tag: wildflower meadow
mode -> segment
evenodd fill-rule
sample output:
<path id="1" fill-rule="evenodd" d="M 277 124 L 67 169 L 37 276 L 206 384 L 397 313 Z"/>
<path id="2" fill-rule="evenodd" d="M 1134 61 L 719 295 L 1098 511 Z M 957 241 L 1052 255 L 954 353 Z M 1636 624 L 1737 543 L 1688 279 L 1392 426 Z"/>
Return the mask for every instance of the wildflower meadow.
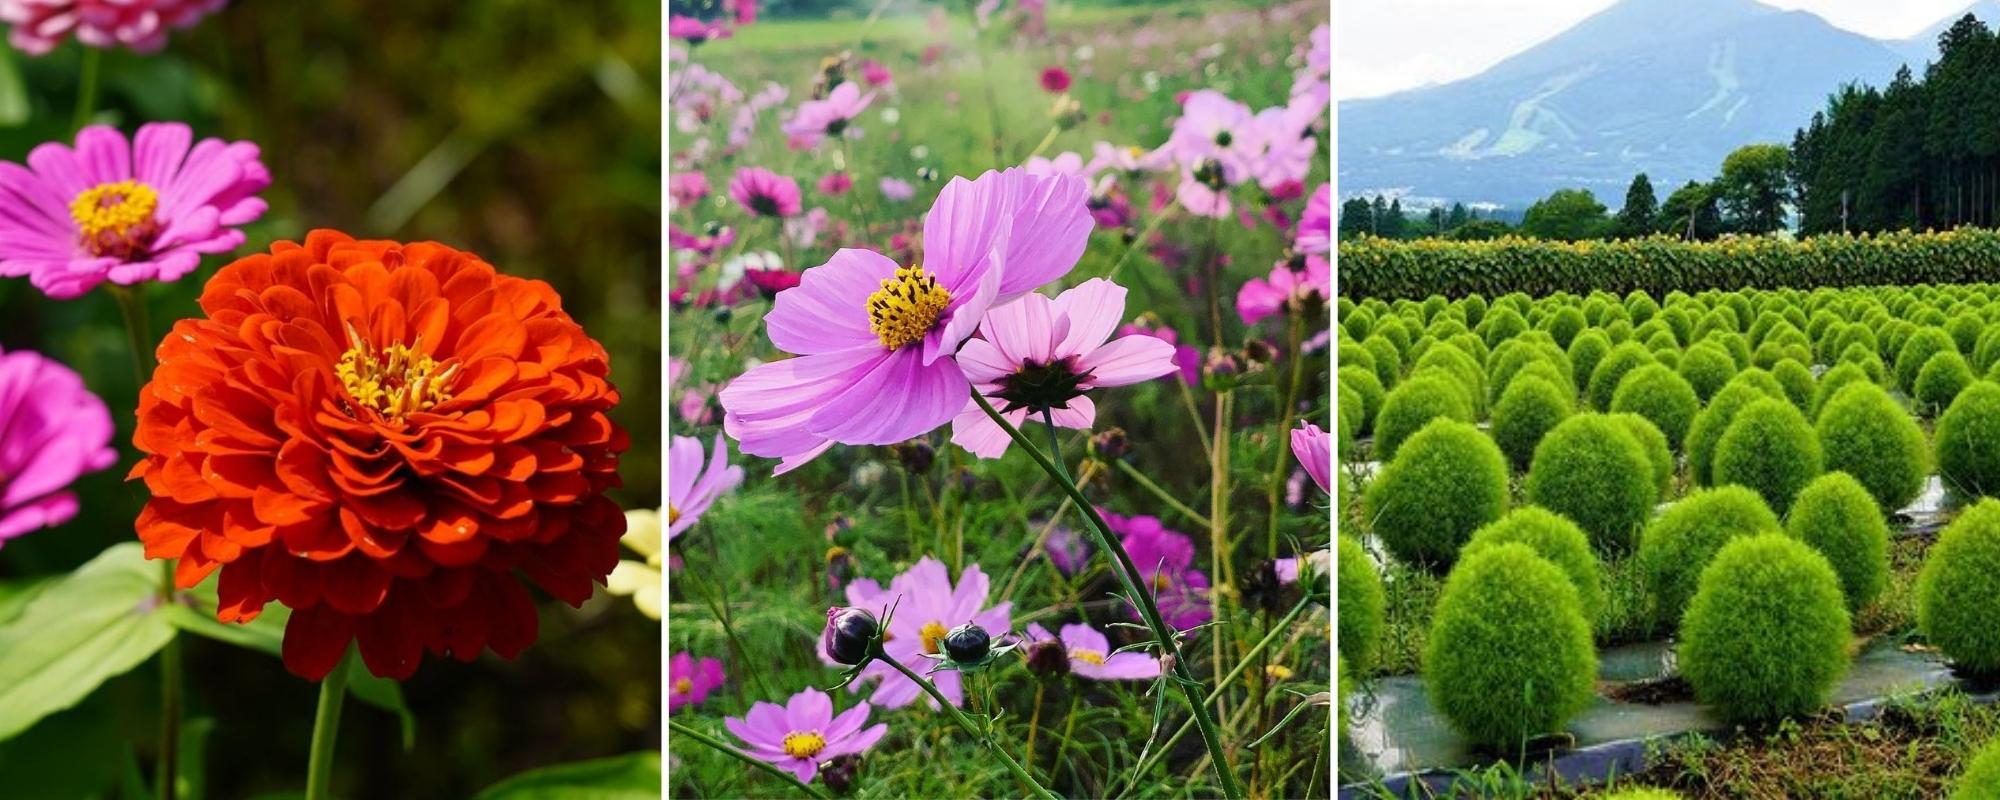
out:
<path id="1" fill-rule="evenodd" d="M 669 3 L 668 128 L 669 474 L 663 566 L 668 630 L 669 792 L 673 797 L 1328 796 L 1333 752 L 1330 482 L 1332 455 L 1327 7 L 1314 2 L 859 4 L 841 12 L 775 14 L 753 2 Z"/>

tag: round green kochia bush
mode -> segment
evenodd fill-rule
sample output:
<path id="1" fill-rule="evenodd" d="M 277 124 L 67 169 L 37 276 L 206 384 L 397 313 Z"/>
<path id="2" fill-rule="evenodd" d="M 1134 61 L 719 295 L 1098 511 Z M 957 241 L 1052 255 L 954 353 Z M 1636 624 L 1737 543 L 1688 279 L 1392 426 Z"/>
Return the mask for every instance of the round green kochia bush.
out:
<path id="1" fill-rule="evenodd" d="M 1928 414 L 1935 414 L 1947 407 L 1964 388 L 1976 380 L 1967 361 L 1955 351 L 1945 351 L 1937 354 L 1930 358 L 1919 372 L 1911 394 L 1918 406 Z"/>
<path id="2" fill-rule="evenodd" d="M 1964 771 L 1956 780 L 1951 800 L 2000 800 L 2000 738 L 1996 738 L 1977 751 L 1967 764 Z"/>
<path id="3" fill-rule="evenodd" d="M 1946 486 L 1966 496 L 1992 496 L 2000 493 L 2000 384 L 1981 380 L 1963 391 L 1938 420 L 1935 430 L 1935 455 L 1939 475 Z"/>
<path id="4" fill-rule="evenodd" d="M 1944 529 L 1928 554 L 1917 581 L 1917 618 L 1919 630 L 1930 644 L 1939 648 L 1958 669 L 1980 677 L 2000 676 L 2000 574 L 2000 501 L 1989 498 L 1980 500 Z"/>
<path id="5" fill-rule="evenodd" d="M 1579 525 L 1591 539 L 1593 549 L 1602 555 L 1616 555 L 1631 551 L 1637 527 L 1645 521 L 1659 495 L 1654 470 L 1645 450 L 1626 424 L 1603 414 L 1578 414 L 1567 419 L 1546 434 L 1534 452 L 1526 483 L 1528 501 L 1567 517 Z"/>
<path id="6" fill-rule="evenodd" d="M 1484 342 L 1491 348 L 1528 330 L 1529 325 L 1525 319 L 1511 308 L 1497 308 L 1487 313 L 1481 321 L 1478 328 Z"/>
<path id="7" fill-rule="evenodd" d="M 1708 486 L 1713 483 L 1712 467 L 1715 448 L 1737 413 L 1744 407 L 1758 400 L 1769 398 L 1783 399 L 1782 389 L 1763 370 L 1749 369 L 1741 372 L 1719 391 L 1691 424 L 1683 447 L 1695 483 Z"/>
<path id="8" fill-rule="evenodd" d="M 1723 546 L 1736 538 L 1781 531 L 1780 522 L 1758 494 L 1744 486 L 1727 486 L 1694 491 L 1670 507 L 1642 531 L 1635 560 L 1657 620 L 1677 623 L 1696 590 L 1702 570 Z"/>
<path id="9" fill-rule="evenodd" d="M 1813 711 L 1825 704 L 1834 685 L 1848 670 L 1849 617 L 1836 573 L 1826 559 L 1807 545 L 1782 534 L 1773 533 L 1736 539 L 1725 544 L 1701 573 L 1696 592 L 1682 620 L 1678 653 L 1680 671 L 1693 687 L 1698 700 L 1731 723 L 1763 722 Z"/>
<path id="10" fill-rule="evenodd" d="M 1523 506 L 1510 511 L 1500 519 L 1477 530 L 1459 554 L 1462 562 L 1485 550 L 1509 543 L 1524 544 L 1562 570 L 1575 588 L 1586 619 L 1594 620 L 1601 609 L 1602 593 L 1600 563 L 1591 549 L 1587 535 L 1573 522 L 1549 510 L 1534 506 Z"/>
<path id="11" fill-rule="evenodd" d="M 1512 381 L 1493 409 L 1491 431 L 1494 439 L 1511 464 L 1518 469 L 1524 469 L 1529 465 L 1536 446 L 1547 432 L 1575 412 L 1574 403 L 1569 393 L 1540 377 L 1525 374 Z"/>
<path id="12" fill-rule="evenodd" d="M 1484 369 L 1476 358 L 1455 347 L 1431 347 L 1414 362 L 1411 371 L 1412 376 L 1436 372 L 1451 377 L 1462 385 L 1468 398 L 1472 400 L 1476 417 L 1483 414 L 1487 406 L 1486 377 Z"/>
<path id="13" fill-rule="evenodd" d="M 1404 562 L 1438 572 L 1447 571 L 1474 530 L 1502 516 L 1508 502 L 1508 473 L 1504 457 L 1491 439 L 1468 422 L 1437 419 L 1409 439 L 1369 487 L 1364 497 L 1364 514 L 1391 555 Z"/>
<path id="14" fill-rule="evenodd" d="M 1608 410 L 1618 385 L 1626 374 L 1643 366 L 1655 363 L 1655 356 L 1643 345 L 1631 341 L 1614 347 L 1597 365 L 1585 387 L 1586 398 L 1590 407 L 1596 410 Z"/>
<path id="15" fill-rule="evenodd" d="M 1941 329 L 1926 327 L 1918 330 L 1905 339 L 1898 349 L 1894 365 L 1894 373 L 1898 387 L 1912 394 L 1920 372 L 1933 356 L 1947 351 L 1956 352 L 1956 345 L 1949 335 Z"/>
<path id="16" fill-rule="evenodd" d="M 1530 738 L 1557 731 L 1592 702 L 1597 663 L 1589 626 L 1575 589 L 1563 571 L 1523 544 L 1501 544 L 1467 558 L 1448 578 L 1439 598 L 1423 656 L 1423 677 L 1432 702 L 1459 732 L 1490 752 L 1513 752 Z"/>
<path id="17" fill-rule="evenodd" d="M 1815 430 L 1821 446 L 1825 470 L 1850 474 L 1865 488 L 1885 513 L 1892 513 L 1908 505 L 1922 492 L 1929 470 L 1929 452 L 1924 433 L 1918 423 L 1880 387 L 1865 381 L 1849 384 L 1822 407 Z"/>
<path id="18" fill-rule="evenodd" d="M 1672 369 L 1660 364 L 1642 366 L 1627 373 L 1614 392 L 1609 408 L 1611 412 L 1634 413 L 1647 419 L 1666 436 L 1670 449 L 1680 448 L 1693 419 L 1701 409 L 1700 400 L 1691 384 Z"/>
<path id="19" fill-rule="evenodd" d="M 1652 422 L 1634 413 L 1614 413 L 1607 415 L 1624 425 L 1641 447 L 1652 467 L 1654 479 L 1658 493 L 1656 499 L 1663 499 L 1668 496 L 1672 487 L 1675 465 L 1675 460 L 1666 438 Z"/>
<path id="20" fill-rule="evenodd" d="M 1816 388 L 1816 382 L 1805 362 L 1791 359 L 1778 361 L 1771 369 L 1772 376 L 1778 383 L 1789 400 L 1803 411 L 1810 408 L 1811 399 Z"/>
<path id="21" fill-rule="evenodd" d="M 1373 360 L 1371 366 L 1376 373 L 1379 381 L 1387 388 L 1394 387 L 1400 378 L 1403 364 L 1401 348 L 1389 338 L 1377 333 L 1362 341 L 1362 347 L 1369 352 Z"/>
<path id="22" fill-rule="evenodd" d="M 1403 442 L 1434 419 L 1443 418 L 1467 422 L 1474 422 L 1474 410 L 1471 400 L 1459 382 L 1438 372 L 1412 376 L 1387 394 L 1375 420 L 1374 451 L 1376 459 L 1383 462 L 1393 459 Z"/>
<path id="23" fill-rule="evenodd" d="M 1677 368 L 1678 372 L 1689 384 L 1701 401 L 1705 402 L 1737 373 L 1737 365 L 1726 349 L 1711 343 L 1703 343 L 1687 349 L 1683 354 Z"/>
<path id="24" fill-rule="evenodd" d="M 1775 512 L 1782 514 L 1789 508 L 1796 493 L 1822 471 L 1823 458 L 1816 433 L 1800 411 L 1788 401 L 1765 399 L 1751 403 L 1739 412 L 1717 444 L 1714 465 L 1714 477 L 1717 484 L 1741 484 L 1756 490 Z"/>
<path id="25" fill-rule="evenodd" d="M 1816 421 L 1820 418 L 1826 404 L 1841 390 L 1852 384 L 1872 384 L 1873 382 L 1859 365 L 1849 363 L 1842 363 L 1832 367 L 1822 375 L 1817 384 L 1807 410 L 1808 416 Z"/>
<path id="26" fill-rule="evenodd" d="M 1336 554 L 1337 633 L 1340 657 L 1352 668 L 1365 674 L 1374 668 L 1381 639 L 1386 627 L 1386 595 L 1382 579 L 1372 559 L 1361 544 L 1351 536 L 1339 535 Z"/>
<path id="27" fill-rule="evenodd" d="M 1359 425 L 1356 433 L 1363 436 L 1373 431 L 1375 419 L 1386 399 L 1386 391 L 1377 376 L 1370 370 L 1343 364 L 1338 371 L 1338 380 L 1341 386 L 1352 390 L 1359 396 L 1361 407 L 1358 417 Z"/>
<path id="28" fill-rule="evenodd" d="M 1786 521 L 1786 532 L 1812 547 L 1827 559 L 1838 577 L 1850 611 L 1858 610 L 1874 600 L 1887 584 L 1889 531 L 1885 518 L 1875 499 L 1857 479 L 1845 472 L 1827 472 L 1801 490 Z"/>
<path id="29" fill-rule="evenodd" d="M 1577 335 L 1566 349 L 1566 355 L 1571 365 L 1573 383 L 1580 388 L 1586 386 L 1597 365 L 1613 347 L 1609 335 L 1600 329 L 1587 329 Z"/>

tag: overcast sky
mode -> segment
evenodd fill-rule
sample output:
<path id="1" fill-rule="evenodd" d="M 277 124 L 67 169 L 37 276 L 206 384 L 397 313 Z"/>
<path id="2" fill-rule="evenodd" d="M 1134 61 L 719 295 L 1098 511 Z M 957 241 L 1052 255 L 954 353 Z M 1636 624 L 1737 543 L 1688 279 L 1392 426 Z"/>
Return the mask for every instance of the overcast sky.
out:
<path id="1" fill-rule="evenodd" d="M 1563 30 L 1613 4 L 1611 0 L 1336 0 L 1333 87 L 1339 98 L 1366 97 L 1468 77 Z M 1970 4 L 1970 0 L 1761 0 L 1774 7 L 1807 10 L 1828 20 L 1831 24 L 1876 38 L 1903 38 L 1921 31 L 1933 22 Z"/>

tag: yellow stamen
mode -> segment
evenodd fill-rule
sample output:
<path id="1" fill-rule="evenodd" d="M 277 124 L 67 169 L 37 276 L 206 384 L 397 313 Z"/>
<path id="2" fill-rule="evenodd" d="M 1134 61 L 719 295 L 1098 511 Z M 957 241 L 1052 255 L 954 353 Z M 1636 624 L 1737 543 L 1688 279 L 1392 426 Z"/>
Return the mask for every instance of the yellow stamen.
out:
<path id="1" fill-rule="evenodd" d="M 895 349 L 922 340 L 943 314 L 950 300 L 950 293 L 918 264 L 897 270 L 893 278 L 881 280 L 880 289 L 870 295 L 867 301 L 871 329 L 885 347 Z"/>
<path id="2" fill-rule="evenodd" d="M 1283 681 L 1288 680 L 1293 677 L 1294 673 L 1291 669 L 1285 666 L 1277 664 L 1271 664 L 1266 666 L 1266 674 L 1269 679 L 1275 681 Z"/>
<path id="3" fill-rule="evenodd" d="M 392 419 L 403 419 L 414 413 L 429 410 L 452 398 L 450 386 L 457 373 L 458 365 L 452 364 L 441 369 L 437 361 L 420 350 L 421 342 L 414 345 L 393 344 L 379 350 L 368 345 L 350 323 L 348 331 L 351 346 L 334 369 L 352 399 L 357 403 Z M 678 516 L 678 512 L 670 509 L 670 519 Z"/>
<path id="4" fill-rule="evenodd" d="M 690 679 L 684 678 L 680 678 L 675 681 L 673 685 L 673 692 L 682 695 L 690 694 L 692 690 L 692 683 Z"/>
<path id="5" fill-rule="evenodd" d="M 1069 651 L 1070 655 L 1073 659 L 1086 662 L 1093 665 L 1103 666 L 1105 659 L 1104 654 L 1096 650 L 1077 648 Z"/>
<path id="6" fill-rule="evenodd" d="M 787 755 L 796 758 L 809 758 L 816 755 L 825 748 L 826 744 L 824 737 L 817 731 L 811 732 L 792 732 L 787 734 L 782 743 L 782 748 Z"/>
<path id="7" fill-rule="evenodd" d="M 682 514 L 677 507 L 670 503 L 668 505 L 669 526 L 676 523 Z"/>
<path id="8" fill-rule="evenodd" d="M 80 242 L 86 251 L 97 256 L 127 257 L 144 249 L 159 231 L 154 216 L 158 203 L 158 194 L 152 187 L 134 180 L 98 184 L 78 194 L 70 205 L 71 214 L 79 229 Z"/>
<path id="9" fill-rule="evenodd" d="M 941 640 L 948 634 L 948 629 L 938 621 L 929 621 L 920 630 L 922 649 L 929 654 L 939 654 Z"/>
<path id="10" fill-rule="evenodd" d="M 1163 592 L 1171 588 L 1172 584 L 1170 579 L 1167 574 L 1163 572 L 1155 573 L 1152 582 L 1156 592 Z"/>

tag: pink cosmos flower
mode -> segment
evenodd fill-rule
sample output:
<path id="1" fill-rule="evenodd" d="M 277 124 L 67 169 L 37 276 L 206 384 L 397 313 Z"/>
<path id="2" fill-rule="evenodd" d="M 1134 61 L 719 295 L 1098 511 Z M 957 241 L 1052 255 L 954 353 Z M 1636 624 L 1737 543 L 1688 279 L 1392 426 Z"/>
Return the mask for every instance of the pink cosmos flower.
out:
<path id="1" fill-rule="evenodd" d="M 739 27 L 756 23 L 759 7 L 759 0 L 723 0 L 723 10 L 733 16 L 735 24 Z"/>
<path id="2" fill-rule="evenodd" d="M 1300 427 L 1292 431 L 1290 437 L 1292 451 L 1312 480 L 1324 491 L 1330 492 L 1332 465 L 1332 444 L 1326 432 L 1313 423 L 1302 421 Z"/>
<path id="3" fill-rule="evenodd" d="M 1294 246 L 1300 252 L 1323 255 L 1329 252 L 1332 238 L 1332 218 L 1330 184 L 1322 183 L 1310 198 L 1300 218 Z"/>
<path id="4" fill-rule="evenodd" d="M 844 82 L 833 88 L 824 100 L 809 100 L 802 104 L 791 119 L 780 127 L 799 147 L 811 147 L 817 144 L 823 136 L 838 136 L 844 133 L 850 123 L 872 103 L 876 93 L 862 94 L 859 86 L 852 82 Z"/>
<path id="5" fill-rule="evenodd" d="M 824 207 L 816 207 L 804 214 L 787 219 L 784 224 L 784 233 L 799 249 L 810 248 L 817 240 L 819 235 L 829 224 L 829 214 Z"/>
<path id="6" fill-rule="evenodd" d="M 1017 428 L 1029 419 L 1040 421 L 1045 407 L 1056 426 L 1088 430 L 1094 422 L 1095 406 L 1084 393 L 1096 388 L 1130 385 L 1175 372 L 1173 345 L 1151 336 L 1128 336 L 1109 340 L 1122 318 L 1126 289 L 1096 277 L 1066 291 L 1053 300 L 1039 294 L 1028 294 L 1017 302 L 989 311 L 979 325 L 979 337 L 966 342 L 956 358 L 967 379 Z M 970 399 L 952 422 L 952 442 L 982 458 L 998 458 L 1007 450 L 1011 437 Z"/>
<path id="7" fill-rule="evenodd" d="M 1060 640 L 1068 654 L 1071 673 L 1088 680 L 1147 680 L 1159 677 L 1163 671 L 1159 658 L 1140 652 L 1114 653 L 1105 634 L 1088 625 L 1079 623 L 1063 625 L 1059 639 L 1038 623 L 1028 625 L 1027 634 L 1030 641 Z"/>
<path id="8" fill-rule="evenodd" d="M 724 724 L 729 731 L 748 745 L 744 752 L 789 771 L 802 782 L 812 783 L 821 765 L 837 757 L 866 751 L 887 733 L 886 722 L 863 729 L 873 708 L 865 701 L 835 717 L 831 698 L 821 690 L 808 688 L 792 696 L 784 707 L 770 702 L 757 702 L 743 718 L 725 717 Z"/>
<path id="9" fill-rule="evenodd" d="M 924 220 L 924 256 L 905 268 L 880 253 L 841 248 L 823 265 L 806 270 L 798 287 L 779 294 L 765 320 L 768 335 L 777 349 L 800 356 L 756 366 L 734 380 L 721 393 L 726 430 L 751 455 L 782 459 L 778 474 L 797 467 L 836 444 L 891 445 L 936 429 L 964 409 L 971 385 L 953 356 L 991 308 L 1006 304 L 1067 273 L 1082 255 L 1093 223 L 1085 207 L 1086 185 L 1074 177 L 1037 177 L 1012 169 L 987 173 L 972 182 L 956 177 L 944 188 Z"/>
<path id="10" fill-rule="evenodd" d="M 890 70 L 882 63 L 874 59 L 867 59 L 860 64 L 860 72 L 863 78 L 870 86 L 879 87 L 889 85 L 893 80 L 893 76 Z"/>
<path id="11" fill-rule="evenodd" d="M 902 202 L 911 199 L 914 195 L 914 187 L 907 181 L 895 178 L 885 177 L 878 182 L 878 188 L 885 199 L 894 202 Z"/>
<path id="12" fill-rule="evenodd" d="M 1161 324 L 1142 322 L 1136 322 L 1122 327 L 1118 331 L 1118 336 L 1135 335 L 1145 335 L 1155 337 L 1174 347 L 1173 361 L 1177 369 L 1179 378 L 1189 386 L 1198 385 L 1202 356 L 1197 348 L 1179 343 L 1177 331 L 1172 327 Z"/>
<path id="13" fill-rule="evenodd" d="M 1073 152 L 1062 152 L 1052 159 L 1040 156 L 1031 156 L 1022 167 L 1031 175 L 1065 175 L 1086 176 L 1084 160 L 1080 154 Z"/>
<path id="14" fill-rule="evenodd" d="M 1288 182 L 1302 181 L 1309 172 L 1318 148 L 1317 138 L 1306 135 L 1306 127 L 1284 107 L 1273 107 L 1257 112 L 1247 133 L 1249 140 L 1242 149 L 1247 178 L 1255 180 L 1261 187 L 1270 190 Z M 1302 120 L 1308 125 L 1312 117 Z"/>
<path id="15" fill-rule="evenodd" d="M 700 172 L 687 171 L 674 174 L 669 180 L 670 204 L 671 209 L 679 209 L 693 206 L 710 194 L 711 188 L 705 174 Z"/>
<path id="16" fill-rule="evenodd" d="M 729 196 L 751 215 L 766 217 L 788 217 L 799 213 L 802 207 L 800 190 L 795 180 L 758 167 L 741 169 L 729 185 Z"/>
<path id="17" fill-rule="evenodd" d="M 670 15 L 668 33 L 671 38 L 684 40 L 695 46 L 707 41 L 728 38 L 732 32 L 727 26 L 718 21 L 711 22 L 684 15 Z"/>
<path id="18" fill-rule="evenodd" d="M 1071 576 L 1087 564 L 1094 550 L 1090 543 L 1073 529 L 1063 526 L 1057 526 L 1051 533 L 1045 544 L 1046 553 L 1056 568 L 1065 576 Z M 1036 522 L 1037 527 L 1046 522 Z"/>
<path id="19" fill-rule="evenodd" d="M 1239 291 L 1236 302 L 1239 315 L 1246 325 L 1253 325 L 1285 308 L 1287 303 L 1294 301 L 1303 304 L 1322 302 L 1333 294 L 1330 264 L 1320 255 L 1306 255 L 1304 269 L 1295 271 L 1287 264 L 1281 263 L 1273 268 L 1267 279 L 1250 279 Z"/>
<path id="20" fill-rule="evenodd" d="M 1060 66 L 1051 66 L 1044 69 L 1040 75 L 1040 86 L 1049 93 L 1058 94 L 1067 90 L 1071 84 L 1071 77 L 1067 70 Z"/>
<path id="21" fill-rule="evenodd" d="M 0 165 L 0 277 L 29 276 L 32 284 L 54 299 L 74 299 L 106 280 L 122 286 L 150 280 L 173 281 L 197 269 L 203 255 L 233 251 L 246 237 L 237 227 L 259 219 L 267 204 L 255 195 L 271 183 L 255 144 L 210 138 L 191 145 L 192 131 L 181 123 L 152 123 L 142 126 L 131 142 L 112 127 L 91 125 L 78 133 L 74 149 L 59 143 L 44 143 L 29 153 L 26 166 L 0 161 Z"/>
<path id="22" fill-rule="evenodd" d="M 839 196 L 845 194 L 852 186 L 852 179 L 846 172 L 832 172 L 821 178 L 817 185 L 818 191 L 829 196 Z"/>
<path id="23" fill-rule="evenodd" d="M 0 543 L 40 528 L 56 526 L 73 518 L 79 508 L 79 500 L 67 487 L 83 474 L 104 470 L 116 462 L 118 455 L 110 445 L 114 430 L 111 416 L 103 401 L 89 391 L 78 374 L 63 365 L 31 351 L 0 352 L 0 448 Z"/>
<path id="24" fill-rule="evenodd" d="M 1221 219 L 1230 217 L 1233 207 L 1225 185 L 1220 182 L 1220 170 L 1199 171 L 1194 167 L 1184 167 L 1182 178 L 1175 188 L 1174 197 L 1189 213 L 1208 218 Z M 1208 164 L 1218 163 L 1212 160 Z"/>
<path id="25" fill-rule="evenodd" d="M 85 46 L 107 49 L 121 46 L 139 53 L 155 53 L 165 45 L 168 30 L 190 28 L 203 17 L 224 7 L 228 0 L 0 0 L 0 21 L 12 26 L 8 41 L 17 48 L 31 55 L 42 55 L 56 48 L 65 36 L 72 35 Z"/>
<path id="26" fill-rule="evenodd" d="M 673 436 L 668 463 L 669 497 L 669 542 L 694 524 L 716 499 L 739 486 L 744 477 L 743 468 L 728 464 L 728 446 L 722 435 L 718 433 L 705 467 L 701 443 L 693 437 Z"/>
<path id="27" fill-rule="evenodd" d="M 670 713 L 684 706 L 701 704 L 716 689 L 724 683 L 725 675 L 720 661 L 712 657 L 703 657 L 697 663 L 689 652 L 684 651 L 674 655 L 670 661 L 668 675 L 668 704 Z"/>
<path id="28" fill-rule="evenodd" d="M 1166 145 L 1189 171 L 1198 171 L 1206 161 L 1214 161 L 1218 165 L 1222 182 L 1228 184 L 1240 183 L 1248 167 L 1249 151 L 1258 136 L 1256 117 L 1245 104 L 1234 101 L 1217 91 L 1205 89 L 1189 94 L 1184 103 L 1182 115 L 1177 121 Z"/>
<path id="29" fill-rule="evenodd" d="M 914 670 L 924 670 L 931 662 L 923 656 L 939 654 L 943 637 L 953 628 L 971 622 L 996 635 L 1011 629 L 1011 601 L 985 608 L 991 582 L 976 564 L 964 567 L 955 588 L 943 563 L 927 556 L 893 580 L 886 591 L 871 579 L 856 579 L 845 590 L 849 605 L 879 614 L 885 609 L 895 606 L 882 647 L 889 656 Z M 869 700 L 881 706 L 895 708 L 907 705 L 923 694 L 922 688 L 887 664 L 879 661 L 870 663 L 855 682 L 849 684 L 849 692 L 859 691 L 861 682 L 871 679 L 881 680 Z M 927 675 L 943 695 L 958 707 L 965 704 L 960 672 L 940 671 Z"/>
<path id="30" fill-rule="evenodd" d="M 1166 622 L 1177 629 L 1187 630 L 1205 623 L 1211 618 L 1211 609 L 1207 596 L 1209 584 L 1205 574 L 1192 568 L 1195 555 L 1193 542 L 1186 534 L 1167 528 L 1155 517 L 1147 515 L 1127 517 L 1099 509 L 1111 533 L 1118 534 L 1144 584 L 1153 590 L 1156 604 Z M 1137 608 L 1130 608 L 1132 618 L 1139 619 Z"/>
<path id="31" fill-rule="evenodd" d="M 705 255 L 713 253 L 734 243 L 736 236 L 735 228 L 729 227 L 720 227 L 711 234 L 696 234 L 685 231 L 678 226 L 670 223 L 668 233 L 669 247 L 678 250 L 691 250 Z"/>

